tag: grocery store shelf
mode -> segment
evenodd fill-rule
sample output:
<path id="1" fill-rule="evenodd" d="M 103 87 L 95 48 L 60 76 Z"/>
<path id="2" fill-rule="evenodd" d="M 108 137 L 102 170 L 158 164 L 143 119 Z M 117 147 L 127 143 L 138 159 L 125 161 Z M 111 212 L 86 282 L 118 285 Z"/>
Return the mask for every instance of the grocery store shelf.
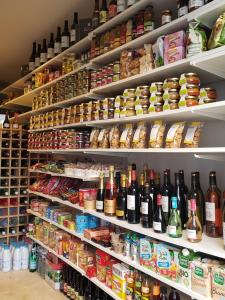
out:
<path id="1" fill-rule="evenodd" d="M 86 274 L 84 270 L 82 269 L 76 264 L 70 261 L 64 257 L 65 256 L 60 255 L 49 247 L 37 239 L 30 235 L 28 237 L 36 243 L 47 250 L 51 253 L 53 254 L 77 271 L 82 275 L 86 277 L 97 286 L 104 291 L 114 299 L 117 300 L 121 300 L 121 298 L 117 296 L 114 292 L 103 283 L 101 282 L 96 278 L 89 278 Z"/>
<path id="2" fill-rule="evenodd" d="M 43 171 L 35 169 L 29 169 L 29 172 L 38 173 L 54 176 L 61 177 L 65 177 L 79 179 L 83 181 L 89 181 L 87 182 L 94 181 L 98 181 L 99 179 L 99 177 L 83 177 L 73 176 L 65 174 L 55 173 L 53 172 Z"/>
<path id="3" fill-rule="evenodd" d="M 99 218 L 116 225 L 127 229 L 161 241 L 181 247 L 191 249 L 197 252 L 201 252 L 210 255 L 225 259 L 225 254 L 223 242 L 222 238 L 210 238 L 203 234 L 203 238 L 201 242 L 197 243 L 191 243 L 187 240 L 185 230 L 182 238 L 173 238 L 169 237 L 167 233 L 161 234 L 156 233 L 151 229 L 144 228 L 139 224 L 130 224 L 127 222 L 116 219 L 118 218 L 105 216 L 104 213 L 100 213 L 94 210 L 88 210 L 81 207 L 76 204 L 73 204 L 68 201 L 64 201 L 56 197 L 54 197 L 41 193 L 30 191 L 30 193 L 34 194 L 53 201 L 61 203 L 82 211 L 91 215 L 93 215 Z"/>
<path id="4" fill-rule="evenodd" d="M 119 254 L 114 251 L 109 247 L 105 247 L 90 240 L 84 237 L 83 234 L 80 234 L 63 226 L 62 226 L 55 222 L 50 220 L 43 216 L 29 209 L 28 210 L 27 212 L 35 216 L 40 218 L 49 223 L 69 233 L 70 234 L 79 238 L 83 241 L 99 249 L 121 261 L 148 275 L 155 279 L 156 279 L 170 286 L 172 286 L 178 290 L 190 296 L 195 299 L 204 300 L 208 299 L 207 298 L 189 289 L 182 285 L 164 277 L 160 275 L 155 272 L 148 269 L 148 268 L 144 267 L 121 254 Z"/>
<path id="5" fill-rule="evenodd" d="M 99 126 L 103 127 L 115 124 L 117 125 L 131 122 L 134 123 L 141 121 L 149 122 L 160 119 L 161 120 L 166 120 L 167 122 L 172 121 L 203 121 L 220 120 L 225 121 L 225 100 L 216 102 L 202 105 L 190 107 L 181 108 L 176 110 L 171 110 L 160 112 L 156 112 L 138 116 L 119 118 L 104 120 L 93 121 L 78 123 L 68 124 L 45 128 L 31 130 L 28 132 L 40 132 L 52 130 L 57 129 L 62 129 L 80 127 L 85 127 L 90 126 L 92 127 Z"/>

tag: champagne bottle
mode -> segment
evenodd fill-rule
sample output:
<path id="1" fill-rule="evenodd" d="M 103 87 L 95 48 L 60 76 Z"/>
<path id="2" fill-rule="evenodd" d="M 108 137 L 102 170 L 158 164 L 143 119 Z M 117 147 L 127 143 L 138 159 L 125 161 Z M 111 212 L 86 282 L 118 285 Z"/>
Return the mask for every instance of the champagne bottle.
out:
<path id="1" fill-rule="evenodd" d="M 182 227 L 180 215 L 178 211 L 178 208 L 177 197 L 173 197 L 171 198 L 172 206 L 169 219 L 168 226 L 168 232 L 169 236 L 173 238 L 177 238 L 182 237 Z"/>
<path id="2" fill-rule="evenodd" d="M 114 166 L 110 166 L 109 171 L 109 181 L 107 182 L 106 189 L 105 197 L 104 202 L 104 211 L 105 215 L 110 216 L 115 216 L 116 214 L 116 195 L 114 177 Z"/>
<path id="3" fill-rule="evenodd" d="M 3 122 L 3 128 L 8 128 L 6 129 L 10 128 L 9 114 L 8 110 L 5 115 L 5 118 Z"/>
<path id="4" fill-rule="evenodd" d="M 28 67 L 30 72 L 34 70 L 35 68 L 35 61 L 36 47 L 36 42 L 33 42 L 33 47 L 31 55 L 29 61 L 29 67 Z"/>
<path id="5" fill-rule="evenodd" d="M 202 239 L 202 226 L 200 221 L 197 215 L 196 210 L 196 199 L 192 199 L 191 198 L 190 203 L 191 214 L 187 223 L 186 228 L 187 237 L 188 241 L 195 243 L 196 242 L 200 242 Z"/>
<path id="6" fill-rule="evenodd" d="M 104 182 L 104 175 L 102 171 L 100 174 L 100 179 L 99 188 L 97 193 L 96 206 L 96 211 L 100 212 L 104 212 L 104 199 L 105 195 Z"/>

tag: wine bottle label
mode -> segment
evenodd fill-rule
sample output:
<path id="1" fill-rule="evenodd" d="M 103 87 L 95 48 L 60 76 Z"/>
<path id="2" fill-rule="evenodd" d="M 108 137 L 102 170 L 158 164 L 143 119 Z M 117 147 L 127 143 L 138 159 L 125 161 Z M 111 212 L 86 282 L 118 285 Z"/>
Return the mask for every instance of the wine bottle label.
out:
<path id="1" fill-rule="evenodd" d="M 115 214 L 116 210 L 116 199 L 111 200 L 109 199 L 105 199 L 104 202 L 104 212 L 108 214 Z"/>
<path id="2" fill-rule="evenodd" d="M 71 29 L 70 34 L 70 42 L 75 42 L 76 40 L 76 29 Z"/>
<path id="3" fill-rule="evenodd" d="M 176 233 L 176 226 L 172 225 L 168 225 L 168 233 L 172 235 L 175 235 Z"/>
<path id="4" fill-rule="evenodd" d="M 205 202 L 206 217 L 206 221 L 216 222 L 215 221 L 215 203 L 209 202 Z"/>
<path id="5" fill-rule="evenodd" d="M 59 42 L 55 42 L 54 47 L 54 53 L 57 54 L 61 53 L 61 43 Z"/>
<path id="6" fill-rule="evenodd" d="M 9 128 L 10 126 L 10 124 L 8 123 L 3 123 L 3 128 Z"/>
<path id="7" fill-rule="evenodd" d="M 114 17 L 117 13 L 117 5 L 115 4 L 111 4 L 109 7 L 109 18 L 110 18 Z"/>
<path id="8" fill-rule="evenodd" d="M 190 239 L 196 239 L 197 235 L 196 234 L 196 230 L 188 229 L 186 230 L 187 236 L 187 238 Z"/>
<path id="9" fill-rule="evenodd" d="M 169 209 L 169 197 L 167 196 L 162 196 L 162 208 L 163 212 L 168 213 Z"/>
<path id="10" fill-rule="evenodd" d="M 180 7 L 178 10 L 178 17 L 180 17 L 186 15 L 188 12 L 188 6 L 182 6 L 184 7 Z"/>
<path id="11" fill-rule="evenodd" d="M 31 62 L 30 60 L 29 65 L 29 71 L 33 71 L 35 67 L 35 62 L 33 61 Z"/>
<path id="12" fill-rule="evenodd" d="M 61 47 L 64 48 L 68 48 L 69 46 L 69 36 L 62 36 L 61 41 Z"/>
<path id="13" fill-rule="evenodd" d="M 54 57 L 54 48 L 48 48 L 47 59 L 50 59 Z"/>
<path id="14" fill-rule="evenodd" d="M 101 24 L 106 22 L 107 20 L 107 11 L 101 10 L 100 13 L 100 19 L 99 17 L 100 21 Z"/>
<path id="15" fill-rule="evenodd" d="M 204 4 L 204 0 L 189 0 L 189 9 L 190 9 L 203 6 Z"/>
<path id="16" fill-rule="evenodd" d="M 133 195 L 127 195 L 127 209 L 131 210 L 135 210 L 135 196 Z"/>
<path id="17" fill-rule="evenodd" d="M 148 215 L 149 211 L 149 203 L 147 202 L 142 202 L 141 205 L 141 210 L 142 214 L 147 215 Z"/>
<path id="18" fill-rule="evenodd" d="M 84 300 L 84 296 L 79 295 L 79 299 L 78 297 L 79 300 Z"/>
<path id="19" fill-rule="evenodd" d="M 153 229 L 157 231 L 162 231 L 162 227 L 160 222 L 153 222 Z"/>
<path id="20" fill-rule="evenodd" d="M 223 222 L 223 234 L 224 246 L 225 244 L 225 222 Z"/>
<path id="21" fill-rule="evenodd" d="M 122 210 L 118 210 L 117 208 L 116 212 L 116 216 L 119 217 L 123 217 L 124 215 L 124 211 Z"/>
<path id="22" fill-rule="evenodd" d="M 136 3 L 138 1 L 136 0 L 128 0 L 127 2 L 127 6 L 130 6 Z"/>
<path id="23" fill-rule="evenodd" d="M 40 65 L 40 59 L 41 58 L 37 57 L 35 59 L 35 67 L 41 66 Z"/>
<path id="24" fill-rule="evenodd" d="M 117 13 L 123 12 L 126 8 L 126 1 L 124 0 L 117 0 Z"/>
<path id="25" fill-rule="evenodd" d="M 100 201 L 96 200 L 96 209 L 99 210 L 103 210 L 103 201 Z"/>
<path id="26" fill-rule="evenodd" d="M 41 53 L 40 58 L 40 63 L 45 63 L 47 60 L 47 53 Z"/>

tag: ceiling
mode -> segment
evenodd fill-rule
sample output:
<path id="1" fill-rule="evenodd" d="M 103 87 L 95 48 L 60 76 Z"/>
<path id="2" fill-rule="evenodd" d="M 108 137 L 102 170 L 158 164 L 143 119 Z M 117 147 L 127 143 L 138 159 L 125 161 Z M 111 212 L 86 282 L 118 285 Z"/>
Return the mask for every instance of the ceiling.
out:
<path id="1" fill-rule="evenodd" d="M 59 26 L 63 27 L 65 18 L 69 20 L 69 25 L 72 22 L 74 10 L 79 12 L 79 18 L 84 18 L 91 17 L 94 5 L 94 0 L 36 0 L 22 0 L 18 1 L 12 0 L 0 0 L 0 35 L 1 39 L 0 54 L 0 82 L 3 83 L 8 84 L 14 81 L 20 77 L 20 66 L 27 63 L 32 49 L 32 45 L 33 41 L 41 42 L 43 38 L 49 39 L 50 32 L 56 32 L 56 27 Z"/>

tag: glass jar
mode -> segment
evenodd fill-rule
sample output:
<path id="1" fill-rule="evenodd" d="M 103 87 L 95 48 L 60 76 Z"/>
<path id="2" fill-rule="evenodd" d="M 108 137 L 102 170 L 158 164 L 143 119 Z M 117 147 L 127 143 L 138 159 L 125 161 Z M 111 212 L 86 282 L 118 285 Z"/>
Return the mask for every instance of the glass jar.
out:
<path id="1" fill-rule="evenodd" d="M 110 109 L 114 109 L 115 102 L 115 98 L 108 98 L 108 108 Z"/>
<path id="2" fill-rule="evenodd" d="M 148 96 L 149 98 L 150 95 L 149 86 L 139 86 L 138 89 L 141 97 L 142 96 Z"/>
<path id="3" fill-rule="evenodd" d="M 184 75 L 186 79 L 187 84 L 194 84 L 198 85 L 200 84 L 200 80 L 199 76 L 195 73 L 185 73 Z"/>
<path id="4" fill-rule="evenodd" d="M 113 78 L 113 82 L 119 81 L 120 79 L 120 73 L 114 73 Z"/>
<path id="5" fill-rule="evenodd" d="M 135 95 L 136 89 L 130 88 L 132 89 L 127 89 L 126 92 L 126 96 L 131 97 L 135 97 Z"/>
<path id="6" fill-rule="evenodd" d="M 120 61 L 115 61 L 113 65 L 112 71 L 114 72 L 112 73 L 120 73 Z"/>
<path id="7" fill-rule="evenodd" d="M 170 110 L 179 109 L 179 104 L 178 106 L 179 100 L 175 99 L 172 100 L 171 98 L 168 102 L 169 104 Z"/>
<path id="8" fill-rule="evenodd" d="M 187 108 L 188 107 L 195 106 L 199 104 L 199 102 L 198 97 L 194 96 L 186 96 L 185 99 Z"/>
<path id="9" fill-rule="evenodd" d="M 169 10 L 165 10 L 162 12 L 161 19 L 161 25 L 164 25 L 170 23 L 172 20 L 172 12 Z"/>
<path id="10" fill-rule="evenodd" d="M 135 103 L 136 97 L 127 97 L 126 100 L 126 108 L 131 108 L 135 107 Z"/>
<path id="11" fill-rule="evenodd" d="M 109 110 L 108 108 L 108 119 L 113 119 L 114 117 L 114 108 L 110 108 Z"/>
<path id="12" fill-rule="evenodd" d="M 204 0 L 189 0 L 188 5 L 189 12 L 191 12 L 203 6 L 204 4 Z"/>
<path id="13" fill-rule="evenodd" d="M 164 91 L 163 86 L 163 82 L 157 82 L 155 83 L 157 90 L 157 92 L 163 92 Z"/>
<path id="14" fill-rule="evenodd" d="M 103 120 L 104 110 L 99 110 L 99 120 Z"/>
<path id="15" fill-rule="evenodd" d="M 156 98 L 155 102 L 163 102 L 163 93 L 161 92 L 156 92 L 155 94 Z"/>
<path id="16" fill-rule="evenodd" d="M 154 19 L 153 6 L 149 5 L 151 6 L 146 7 L 144 13 L 144 33 L 149 32 L 154 30 Z"/>
<path id="17" fill-rule="evenodd" d="M 129 117 L 137 115 L 136 114 L 134 106 L 133 108 L 127 108 L 126 111 L 126 117 Z"/>
<path id="18" fill-rule="evenodd" d="M 179 78 L 168 78 L 166 82 L 167 82 L 167 88 L 170 89 L 179 89 L 180 87 L 179 82 Z"/>
<path id="19" fill-rule="evenodd" d="M 180 99 L 179 90 L 175 89 L 169 89 L 168 92 L 169 96 L 169 100 L 179 100 Z"/>
<path id="20" fill-rule="evenodd" d="M 158 101 L 154 103 L 155 111 L 156 112 L 162 112 L 163 111 L 163 107 L 164 101 Z"/>
<path id="21" fill-rule="evenodd" d="M 118 14 L 124 11 L 125 11 L 126 7 L 126 0 L 117 0 L 117 12 Z"/>
<path id="22" fill-rule="evenodd" d="M 193 84 L 187 84 L 186 87 L 188 96 L 193 96 L 197 97 L 201 94 L 200 93 L 199 85 Z"/>
<path id="23" fill-rule="evenodd" d="M 204 88 L 207 94 L 207 96 L 204 100 L 204 103 L 208 103 L 215 102 L 217 99 L 217 93 L 215 89 L 213 88 L 208 87 Z"/>
<path id="24" fill-rule="evenodd" d="M 149 105 L 149 97 L 147 96 L 141 96 L 139 97 L 140 105 L 144 106 L 142 105 Z"/>

